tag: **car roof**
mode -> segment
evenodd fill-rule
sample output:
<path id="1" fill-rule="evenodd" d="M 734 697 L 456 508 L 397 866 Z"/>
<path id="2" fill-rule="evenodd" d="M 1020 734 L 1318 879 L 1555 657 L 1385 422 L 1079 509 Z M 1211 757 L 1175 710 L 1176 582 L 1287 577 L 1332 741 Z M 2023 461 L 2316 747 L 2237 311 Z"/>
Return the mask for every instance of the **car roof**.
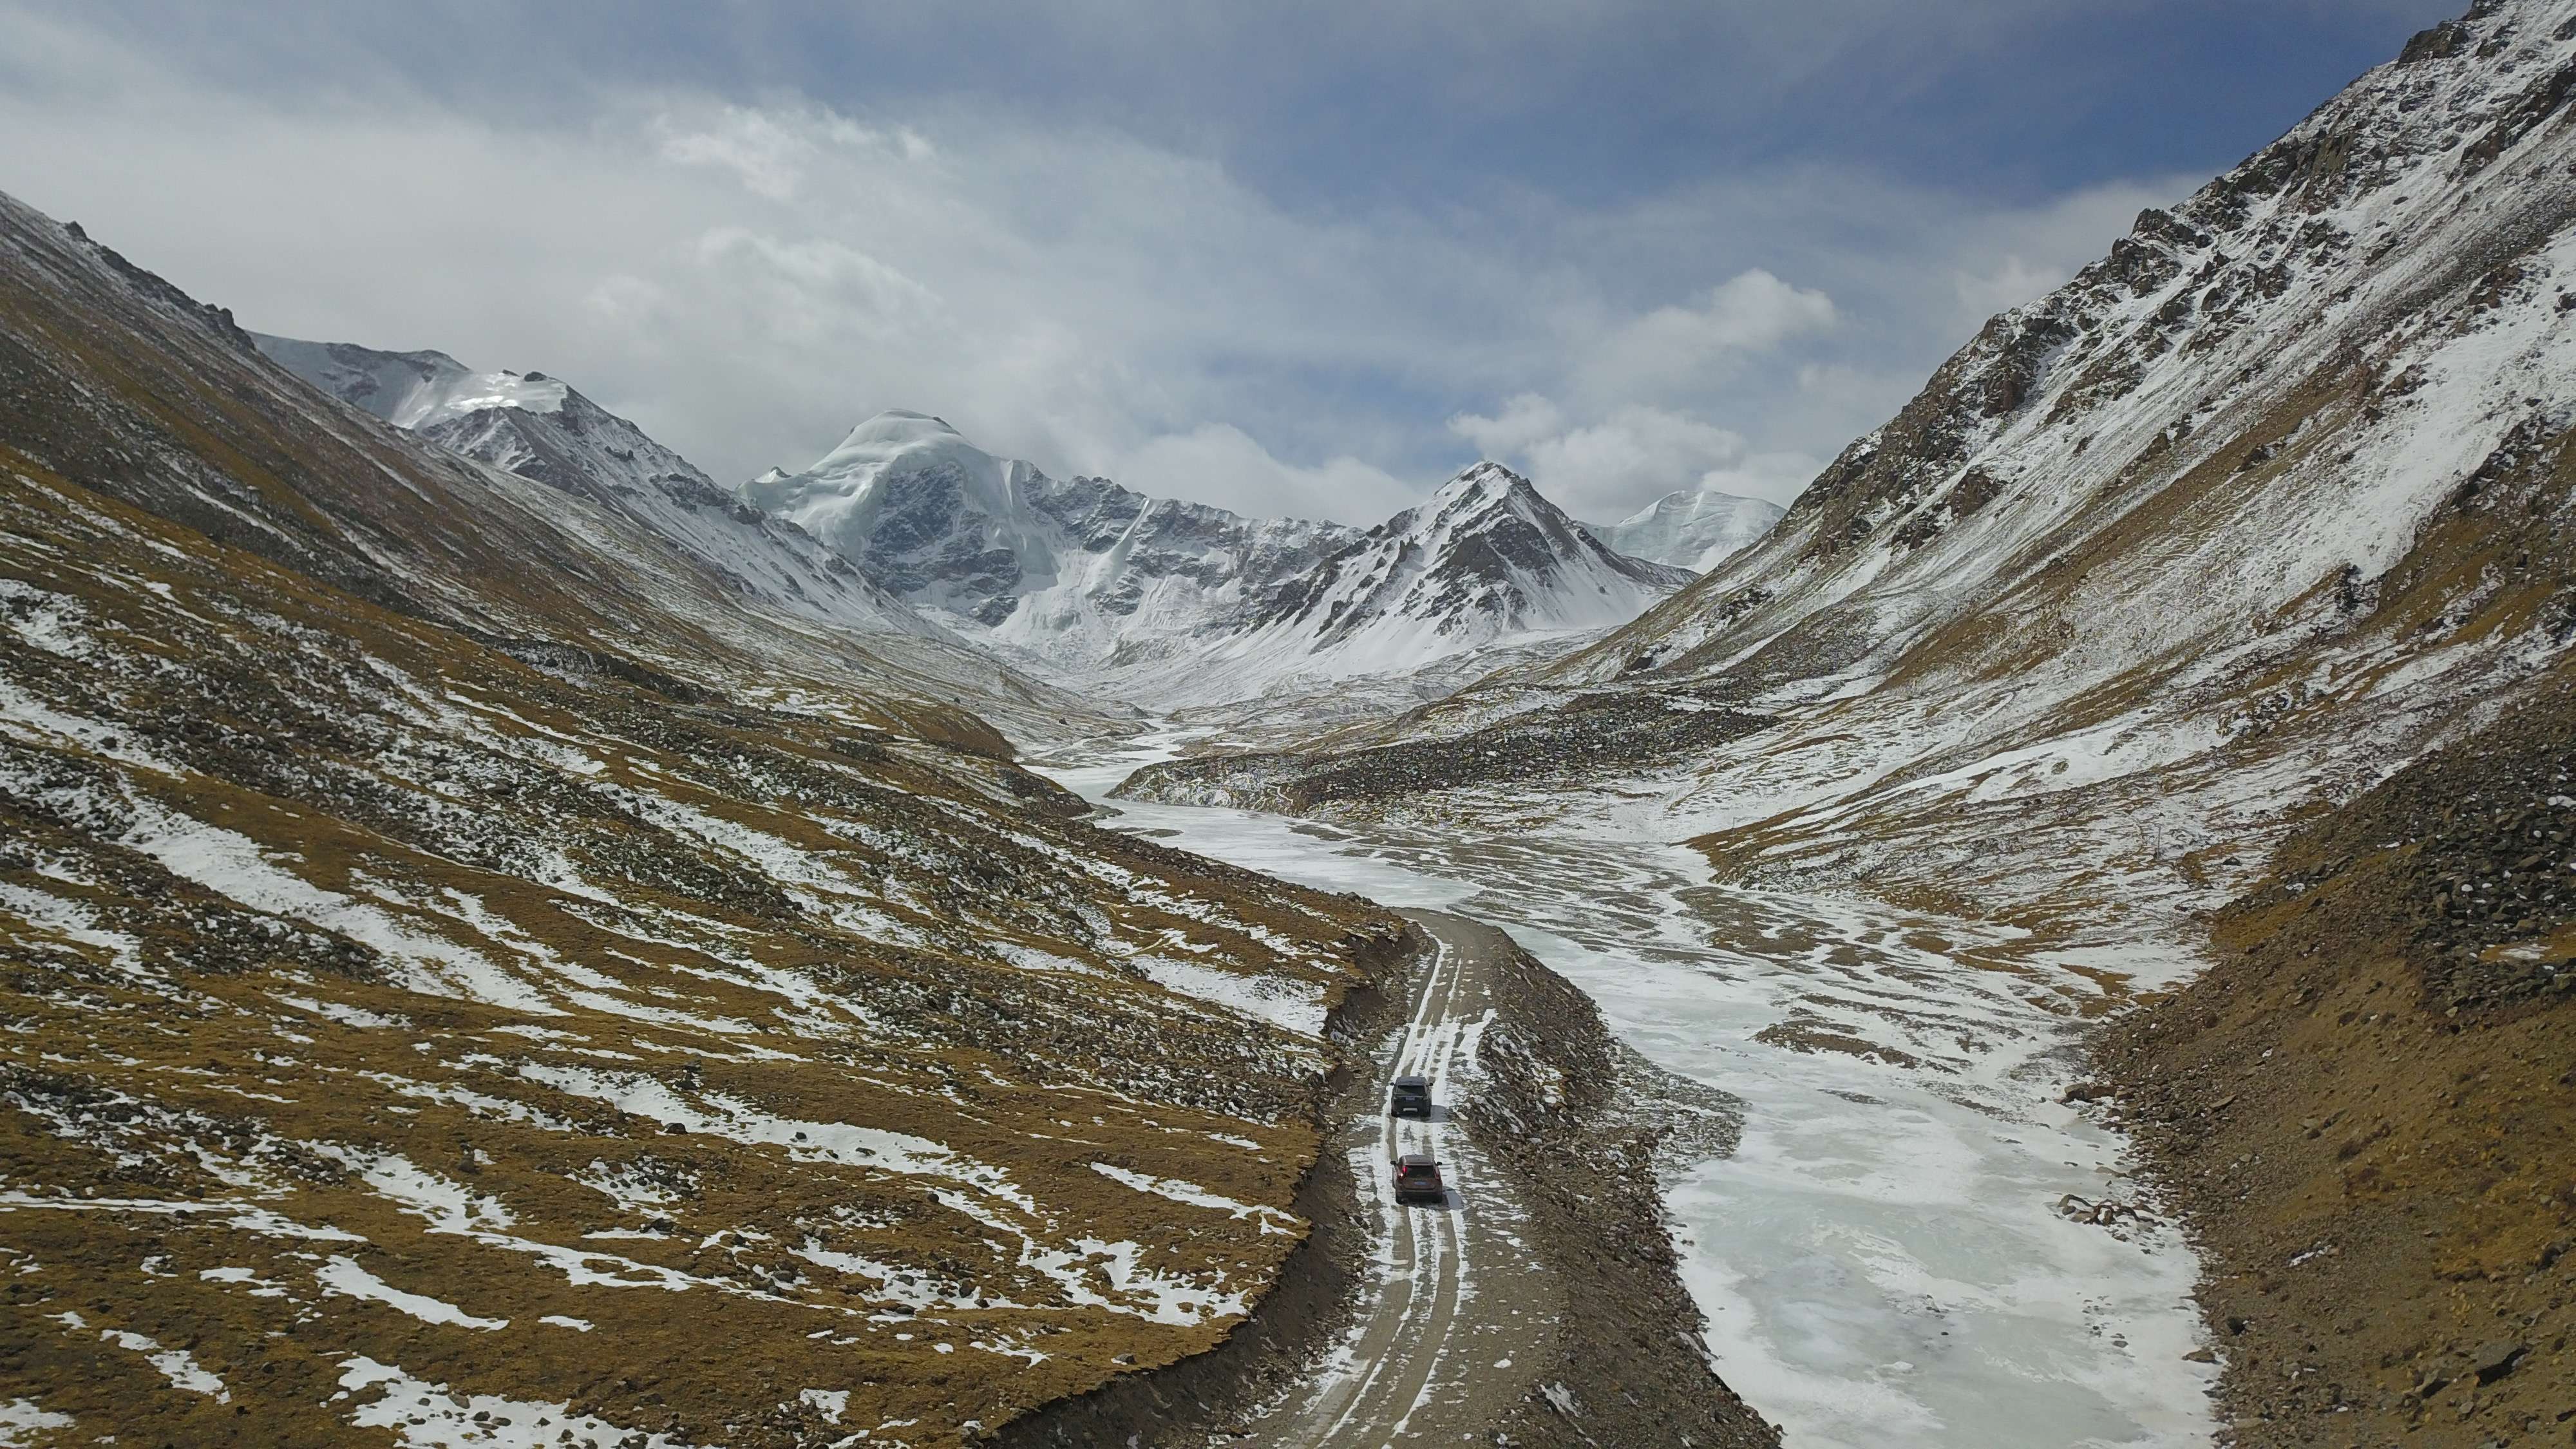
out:
<path id="1" fill-rule="evenodd" d="M 1422 1167 L 1436 1167 L 1436 1161 L 1432 1156 L 1425 1154 L 1405 1154 L 1399 1160 L 1399 1167 L 1407 1169 Z"/>
<path id="2" fill-rule="evenodd" d="M 1426 1088 L 1430 1085 L 1427 1077 L 1413 1075 L 1405 1075 L 1394 1078 L 1394 1086 L 1399 1087 L 1417 1087 Z"/>

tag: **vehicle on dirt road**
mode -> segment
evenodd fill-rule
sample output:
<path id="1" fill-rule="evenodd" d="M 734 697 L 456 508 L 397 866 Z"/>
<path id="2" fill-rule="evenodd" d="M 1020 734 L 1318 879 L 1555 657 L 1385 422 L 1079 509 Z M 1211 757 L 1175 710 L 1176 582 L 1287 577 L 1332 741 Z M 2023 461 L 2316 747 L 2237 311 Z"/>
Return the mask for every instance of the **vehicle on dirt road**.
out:
<path id="1" fill-rule="evenodd" d="M 1433 1104 L 1429 1079 L 1419 1076 L 1397 1076 L 1393 1081 L 1389 1113 L 1393 1116 L 1415 1115 L 1428 1119 L 1433 1115 Z"/>
<path id="2" fill-rule="evenodd" d="M 1446 1203 L 1446 1187 L 1435 1158 L 1425 1154 L 1404 1154 L 1394 1163 L 1394 1195 L 1398 1203 L 1423 1202 Z"/>

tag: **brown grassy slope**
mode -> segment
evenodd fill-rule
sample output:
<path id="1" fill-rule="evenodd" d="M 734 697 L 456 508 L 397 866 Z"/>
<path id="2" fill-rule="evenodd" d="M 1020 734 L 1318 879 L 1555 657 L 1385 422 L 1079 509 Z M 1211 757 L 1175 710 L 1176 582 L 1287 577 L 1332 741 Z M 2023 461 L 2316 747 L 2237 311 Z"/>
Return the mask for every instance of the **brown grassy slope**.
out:
<path id="1" fill-rule="evenodd" d="M 801 1391 L 849 1392 L 845 1422 L 909 1419 L 924 1444 L 1213 1343 L 1226 1329 L 1211 1293 L 1259 1292 L 1298 1238 L 1292 1218 L 1188 1208 L 1110 1180 L 1094 1164 L 1187 1181 L 1245 1203 L 1285 1207 L 1315 1149 L 1316 1049 L 1150 985 L 1132 954 L 1158 945 L 1216 969 L 1340 990 L 1360 972 L 1373 912 L 1078 823 L 1054 788 L 990 758 L 826 719 L 679 702 L 610 676 L 554 677 L 20 465 L 0 486 L 0 686 L 0 1250 L 11 1264 L 0 1388 L 100 1432 L 206 1442 L 343 1444 L 382 1389 L 332 1396 L 367 1359 L 472 1394 L 725 1442 L 791 1444 L 841 1437 Z M 1004 1174 L 1030 1208 L 823 1150 L 838 1123 L 914 1135 Z M 335 1259 L 501 1327 L 437 1325 L 333 1289 Z M 1199 1286 L 1169 1323 L 1086 1240 L 1133 1244 L 1136 1270 Z M 127 1339 L 186 1349 L 229 1398 L 173 1387 Z M 174 838 L 235 852 L 284 884 L 237 885 L 170 850 Z M 738 829 L 797 852 L 813 873 L 800 881 L 721 841 Z M 1088 1303 L 1028 1253 L 1087 1259 Z M 441 977 L 442 954 L 485 962 L 503 991 Z M 817 1139 L 759 1141 L 773 1118 Z"/>
<path id="2" fill-rule="evenodd" d="M 2187 1211 L 2207 1262 L 2202 1298 L 2226 1355 L 2221 1398 L 2244 1444 L 2485 1444 L 2536 1432 L 2561 1443 L 2576 1402 L 2576 1360 L 2568 1355 L 2576 1237 L 2576 718 L 2576 670 L 2562 668 L 2549 686 L 2498 724 L 2421 761 L 2288 839 L 2266 886 L 2233 904 L 2215 924 L 2220 962 L 2193 984 L 2113 1026 L 2098 1053 L 2149 1164 Z"/>
<path id="3" fill-rule="evenodd" d="M 72 1422 L 31 1442 L 347 1444 L 402 1426 L 453 1439 L 476 1412 L 595 1444 L 653 1432 L 696 1443 L 959 1442 L 1040 1402 L 1207 1347 L 1272 1280 L 1303 1228 L 1285 1209 L 1315 1151 L 1321 1044 L 1153 983 L 1148 965 L 1327 1004 L 1367 972 L 1395 928 L 1372 910 L 1090 827 L 980 719 L 892 686 L 860 640 L 784 635 L 628 523 L 457 462 L 317 396 L 236 345 L 225 320 L 0 198 L 0 1263 L 0 1397 Z M 1243 1205 L 1187 1204 L 1151 1187 L 1165 1177 Z"/>

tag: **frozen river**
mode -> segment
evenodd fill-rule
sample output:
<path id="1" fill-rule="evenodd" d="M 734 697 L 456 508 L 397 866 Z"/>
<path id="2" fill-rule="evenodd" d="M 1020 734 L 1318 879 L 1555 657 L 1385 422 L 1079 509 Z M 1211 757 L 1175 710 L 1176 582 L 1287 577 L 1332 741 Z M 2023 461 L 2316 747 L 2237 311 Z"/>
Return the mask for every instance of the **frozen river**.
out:
<path id="1" fill-rule="evenodd" d="M 1201 854 L 1311 886 L 1362 893 L 1389 905 L 1451 908 L 1497 924 L 1592 996 L 1621 1037 L 1660 1065 L 1733 1094 L 1746 1108 L 1739 1151 L 1689 1170 L 1669 1195 L 1688 1285 L 1708 1316 L 1716 1368 L 1794 1447 L 2020 1449 L 2209 1443 L 2211 1369 L 2183 1360 L 2199 1341 L 2193 1254 L 2171 1228 L 2082 1224 L 2059 1214 L 2062 1198 L 2125 1197 L 2121 1140 L 2056 1099 L 2073 1075 L 2081 1014 L 2104 1003 L 2103 953 L 2036 953 L 2009 928 L 1903 916 L 1838 898 L 1746 892 L 1711 885 L 1699 856 L 1671 844 L 1347 828 L 1235 810 L 1109 802 L 1104 796 L 1137 765 L 1163 756 L 1151 746 L 1050 776 L 1121 813 L 1119 827 L 1156 832 Z"/>

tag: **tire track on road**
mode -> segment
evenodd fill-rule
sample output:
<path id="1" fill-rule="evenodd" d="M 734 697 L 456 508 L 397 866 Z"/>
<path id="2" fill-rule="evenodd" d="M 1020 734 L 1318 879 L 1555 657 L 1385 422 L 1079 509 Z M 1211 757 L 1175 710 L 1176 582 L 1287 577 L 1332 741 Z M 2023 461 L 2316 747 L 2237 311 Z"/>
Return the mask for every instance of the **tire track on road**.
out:
<path id="1" fill-rule="evenodd" d="M 1521 1387 L 1502 1371 L 1532 1346 L 1547 1315 L 1529 1292 L 1513 1292 L 1511 1267 L 1471 1292 L 1469 1267 L 1510 1243 L 1500 1223 L 1517 1218 L 1502 1181 L 1478 1170 L 1469 1139 L 1449 1131 L 1455 1091 L 1472 1072 L 1473 1027 L 1490 1015 L 1489 942 L 1463 921 L 1427 912 L 1407 914 L 1430 935 L 1435 947 L 1400 1039 L 1379 1063 L 1372 1116 L 1347 1123 L 1343 1139 L 1374 1216 L 1379 1269 L 1359 1324 L 1313 1386 L 1250 1428 L 1257 1442 L 1309 1449 L 1368 1449 L 1469 1427 L 1494 1407 L 1485 1390 Z M 1406 1151 L 1428 1152 L 1440 1162 L 1448 1192 L 1442 1205 L 1415 1207 L 1393 1201 L 1390 1164 Z M 1432 1080 L 1433 1117 L 1416 1123 L 1385 1111 L 1393 1080 L 1403 1074 Z M 1491 1370 L 1475 1363 L 1494 1352 Z"/>

